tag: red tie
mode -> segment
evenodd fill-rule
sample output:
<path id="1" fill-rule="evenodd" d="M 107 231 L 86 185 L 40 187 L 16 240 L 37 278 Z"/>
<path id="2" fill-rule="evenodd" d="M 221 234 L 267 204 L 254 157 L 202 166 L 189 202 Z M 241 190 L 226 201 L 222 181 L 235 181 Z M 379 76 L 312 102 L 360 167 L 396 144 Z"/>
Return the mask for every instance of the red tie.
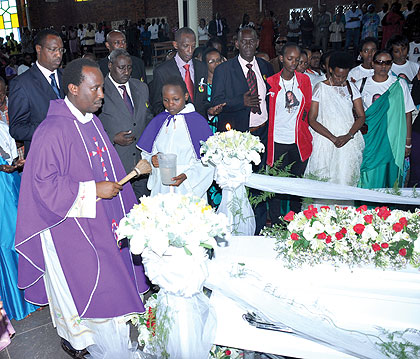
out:
<path id="1" fill-rule="evenodd" d="M 188 64 L 186 64 L 182 67 L 184 67 L 186 71 L 185 76 L 185 81 L 186 85 L 190 98 L 191 102 L 193 102 L 194 86 L 191 77 L 189 69 L 190 65 Z"/>

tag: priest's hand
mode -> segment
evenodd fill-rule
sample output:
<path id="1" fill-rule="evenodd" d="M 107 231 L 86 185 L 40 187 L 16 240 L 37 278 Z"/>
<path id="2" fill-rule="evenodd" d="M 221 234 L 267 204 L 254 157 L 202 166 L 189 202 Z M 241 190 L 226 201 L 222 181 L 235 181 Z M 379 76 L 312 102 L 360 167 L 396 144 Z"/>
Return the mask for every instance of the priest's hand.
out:
<path id="1" fill-rule="evenodd" d="M 135 137 L 131 135 L 132 133 L 131 129 L 130 131 L 122 131 L 117 133 L 114 137 L 113 142 L 121 146 L 127 146 L 134 142 L 135 141 Z"/>
<path id="2" fill-rule="evenodd" d="M 106 199 L 110 199 L 118 195 L 118 194 L 123 187 L 116 182 L 105 181 L 101 181 L 96 183 L 96 196 L 100 198 Z"/>
<path id="3" fill-rule="evenodd" d="M 172 178 L 172 181 L 177 181 L 173 184 L 170 184 L 170 186 L 175 186 L 177 187 L 184 182 L 187 178 L 188 177 L 184 174 L 186 173 L 181 173 L 181 174 L 177 176 Z"/>
<path id="4" fill-rule="evenodd" d="M 159 168 L 159 166 L 158 155 L 153 155 L 151 159 L 152 160 L 152 164 L 155 168 Z"/>

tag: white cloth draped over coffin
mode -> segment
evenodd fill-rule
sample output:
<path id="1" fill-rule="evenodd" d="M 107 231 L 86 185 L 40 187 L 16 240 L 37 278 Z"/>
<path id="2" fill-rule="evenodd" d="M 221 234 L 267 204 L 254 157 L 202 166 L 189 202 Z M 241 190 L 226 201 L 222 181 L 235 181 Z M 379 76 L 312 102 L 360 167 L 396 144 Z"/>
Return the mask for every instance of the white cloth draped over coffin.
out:
<path id="1" fill-rule="evenodd" d="M 237 236 L 230 239 L 229 246 L 216 249 L 216 258 L 211 261 L 209 267 L 209 277 L 204 285 L 216 293 L 231 299 L 243 308 L 243 313 L 250 312 L 258 313 L 265 320 L 292 328 L 298 336 L 332 347 L 337 350 L 361 358 L 377 359 L 385 357 L 376 343 L 389 340 L 381 333 L 381 327 L 391 332 L 414 328 L 403 337 L 420 346 L 420 274 L 418 270 L 411 268 L 399 271 L 377 269 L 373 267 L 355 268 L 351 270 L 347 267 L 336 269 L 331 264 L 325 264 L 314 267 L 306 267 L 290 270 L 285 268 L 274 250 L 275 240 L 270 238 Z M 243 347 L 250 347 L 250 343 L 246 342 Z M 217 312 L 224 309 L 215 307 Z"/>
<path id="2" fill-rule="evenodd" d="M 252 174 L 247 181 L 245 185 L 249 187 L 265 191 L 295 195 L 303 197 L 322 199 L 345 200 L 357 200 L 365 202 L 371 202 L 384 203 L 420 205 L 420 195 L 418 198 L 414 197 L 412 188 L 406 188 L 400 189 L 401 196 L 384 193 L 385 189 L 372 190 L 336 184 L 328 182 L 324 182 L 307 179 L 298 178 L 278 177 L 256 174 Z"/>

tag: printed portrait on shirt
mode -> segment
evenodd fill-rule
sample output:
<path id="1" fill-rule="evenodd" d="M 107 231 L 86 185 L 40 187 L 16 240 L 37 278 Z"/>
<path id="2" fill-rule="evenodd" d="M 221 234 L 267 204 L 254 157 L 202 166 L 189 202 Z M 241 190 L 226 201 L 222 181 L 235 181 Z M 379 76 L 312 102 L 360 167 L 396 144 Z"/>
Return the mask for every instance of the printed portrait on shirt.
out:
<path id="1" fill-rule="evenodd" d="M 375 94 L 374 96 L 373 94 L 372 100 L 372 104 L 382 95 L 379 94 Z"/>
<path id="2" fill-rule="evenodd" d="M 285 108 L 290 112 L 294 111 L 296 107 L 300 105 L 300 101 L 296 98 L 295 94 L 290 90 L 285 92 Z"/>
<path id="3" fill-rule="evenodd" d="M 419 48 L 415 47 L 413 53 L 414 54 L 419 54 Z"/>

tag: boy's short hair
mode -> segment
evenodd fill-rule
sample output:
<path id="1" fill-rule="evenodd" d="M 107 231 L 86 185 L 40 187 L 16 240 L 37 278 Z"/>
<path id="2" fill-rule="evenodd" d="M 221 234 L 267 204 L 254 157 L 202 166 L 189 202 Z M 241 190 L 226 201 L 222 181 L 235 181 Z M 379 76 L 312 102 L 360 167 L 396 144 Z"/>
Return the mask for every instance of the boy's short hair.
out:
<path id="1" fill-rule="evenodd" d="M 184 94 L 189 92 L 188 91 L 186 85 L 184 81 L 181 77 L 177 76 L 173 76 L 165 80 L 165 81 L 162 87 L 162 91 L 165 86 L 170 85 L 175 86 L 179 86 L 183 92 Z"/>

